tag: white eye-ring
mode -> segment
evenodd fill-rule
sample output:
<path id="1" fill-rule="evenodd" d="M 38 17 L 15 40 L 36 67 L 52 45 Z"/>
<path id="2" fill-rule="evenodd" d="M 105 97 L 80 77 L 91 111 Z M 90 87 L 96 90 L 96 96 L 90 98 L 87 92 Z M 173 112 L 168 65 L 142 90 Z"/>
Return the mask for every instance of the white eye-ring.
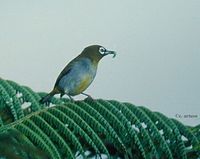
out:
<path id="1" fill-rule="evenodd" d="M 103 55 L 105 53 L 106 49 L 104 47 L 100 47 L 99 50 L 99 52 Z"/>

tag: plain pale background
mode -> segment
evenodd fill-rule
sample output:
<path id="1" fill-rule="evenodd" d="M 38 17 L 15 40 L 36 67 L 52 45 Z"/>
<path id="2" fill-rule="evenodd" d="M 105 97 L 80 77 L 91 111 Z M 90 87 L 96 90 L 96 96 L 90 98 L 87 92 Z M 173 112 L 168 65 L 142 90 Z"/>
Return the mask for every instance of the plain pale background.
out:
<path id="1" fill-rule="evenodd" d="M 91 85 L 86 92 L 93 96 L 93 98 L 115 99 L 121 101 L 130 102 L 137 105 L 143 105 L 154 111 L 158 111 L 163 113 L 169 117 L 178 119 L 186 124 L 195 125 L 200 123 L 200 0 L 153 0 L 149 1 L 139 0 L 128 0 L 124 1 L 118 0 L 103 0 L 99 1 L 89 0 L 76 0 L 70 1 L 62 0 L 58 1 L 40 0 L 0 0 L 0 77 L 18 82 L 23 85 L 27 85 L 36 91 L 45 91 L 47 92 L 51 90 L 58 75 L 67 63 L 81 52 L 83 48 L 91 44 L 101 44 L 107 48 L 118 52 L 117 56 L 113 60 L 111 56 L 105 57 L 100 63 L 95 81 Z M 197 115 L 197 118 L 177 118 L 176 114 L 183 115 Z M 84 96 L 80 96 L 75 99 L 82 99 Z"/>

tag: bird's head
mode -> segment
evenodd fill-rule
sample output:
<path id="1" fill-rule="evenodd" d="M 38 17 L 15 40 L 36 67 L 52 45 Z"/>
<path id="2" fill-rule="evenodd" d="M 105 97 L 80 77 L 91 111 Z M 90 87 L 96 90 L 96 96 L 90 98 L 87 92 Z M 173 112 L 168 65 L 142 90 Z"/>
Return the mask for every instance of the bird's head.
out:
<path id="1" fill-rule="evenodd" d="M 89 58 L 93 61 L 98 63 L 104 56 L 109 55 L 111 55 L 109 54 L 113 55 L 113 59 L 116 55 L 116 52 L 114 51 L 108 50 L 102 46 L 98 45 L 92 45 L 87 47 L 82 51 L 81 55 L 82 57 L 86 57 Z"/>

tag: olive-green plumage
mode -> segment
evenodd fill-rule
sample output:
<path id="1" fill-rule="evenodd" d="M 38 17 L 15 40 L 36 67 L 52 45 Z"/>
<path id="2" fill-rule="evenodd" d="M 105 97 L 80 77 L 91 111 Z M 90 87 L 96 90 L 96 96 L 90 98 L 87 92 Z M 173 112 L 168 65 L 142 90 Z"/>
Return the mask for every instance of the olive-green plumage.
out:
<path id="1" fill-rule="evenodd" d="M 99 45 L 92 45 L 87 47 L 75 58 L 65 67 L 58 77 L 54 86 L 53 90 L 47 95 L 40 100 L 41 103 L 44 103 L 48 101 L 56 94 L 60 94 L 62 96 L 61 97 L 65 94 L 69 96 L 71 100 L 73 98 L 70 96 L 74 96 L 79 94 L 83 94 L 87 96 L 90 96 L 82 92 L 87 89 L 94 79 L 96 75 L 97 67 L 100 60 L 105 56 L 112 53 L 114 58 L 116 54 L 114 51 L 110 51 Z"/>

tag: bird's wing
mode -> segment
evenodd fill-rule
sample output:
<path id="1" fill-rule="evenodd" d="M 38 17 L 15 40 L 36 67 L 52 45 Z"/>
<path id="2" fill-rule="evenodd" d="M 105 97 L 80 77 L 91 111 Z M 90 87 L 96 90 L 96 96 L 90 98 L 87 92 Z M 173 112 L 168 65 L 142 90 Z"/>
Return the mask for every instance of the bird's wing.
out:
<path id="1" fill-rule="evenodd" d="M 55 86 L 59 85 L 58 84 L 62 78 L 64 76 L 68 74 L 69 74 L 72 69 L 72 63 L 69 63 L 62 71 L 59 75 L 56 81 Z"/>
<path id="2" fill-rule="evenodd" d="M 66 66 L 62 71 L 58 77 L 55 84 L 56 87 L 62 78 L 64 76 L 68 74 L 69 74 L 72 69 L 73 68 L 69 67 Z"/>

